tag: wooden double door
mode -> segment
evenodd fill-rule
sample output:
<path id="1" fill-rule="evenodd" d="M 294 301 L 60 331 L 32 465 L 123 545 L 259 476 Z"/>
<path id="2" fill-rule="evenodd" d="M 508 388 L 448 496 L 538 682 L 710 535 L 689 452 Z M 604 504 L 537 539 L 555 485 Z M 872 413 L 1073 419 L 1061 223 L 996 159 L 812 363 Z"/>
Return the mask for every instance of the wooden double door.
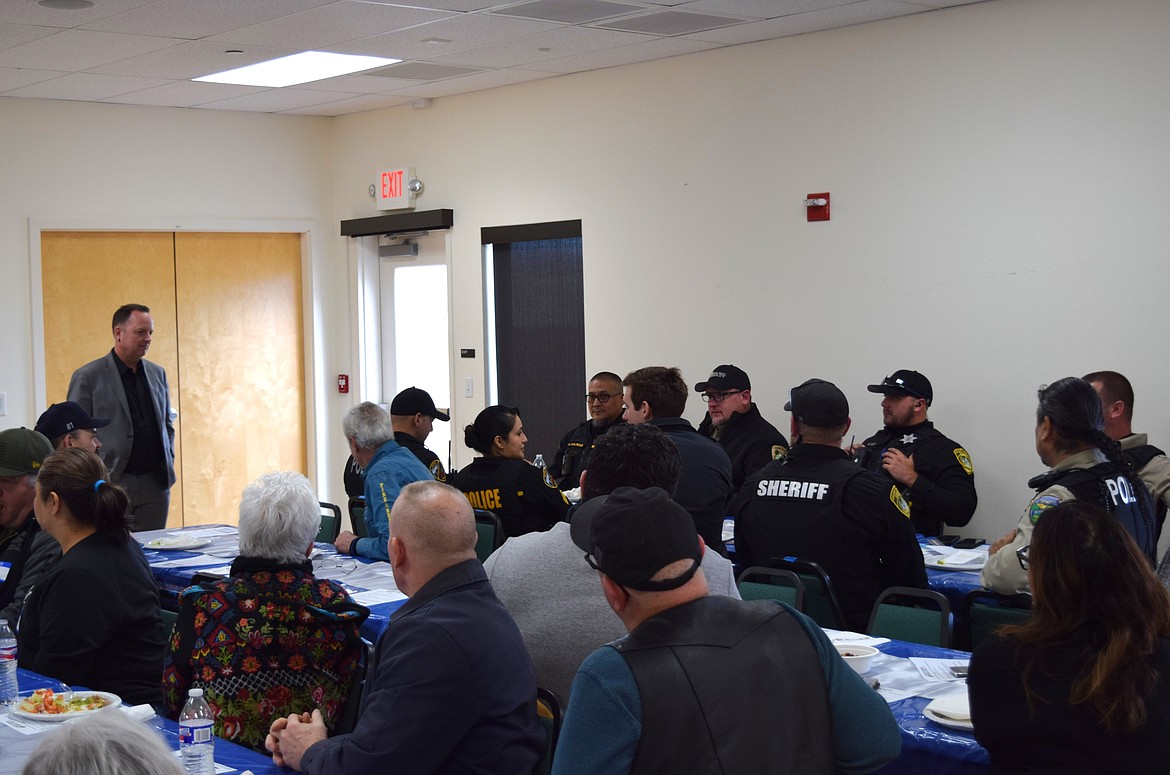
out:
<path id="1" fill-rule="evenodd" d="M 177 482 L 172 492 L 169 526 L 237 521 L 241 490 L 260 474 L 274 470 L 307 471 L 302 296 L 301 235 L 279 233 L 43 232 L 41 246 L 47 394 L 50 403 L 65 401 L 70 378 L 75 368 L 108 352 L 112 346 L 112 313 L 124 303 L 142 303 L 151 308 L 155 331 L 147 358 L 166 368 L 175 410 Z"/>

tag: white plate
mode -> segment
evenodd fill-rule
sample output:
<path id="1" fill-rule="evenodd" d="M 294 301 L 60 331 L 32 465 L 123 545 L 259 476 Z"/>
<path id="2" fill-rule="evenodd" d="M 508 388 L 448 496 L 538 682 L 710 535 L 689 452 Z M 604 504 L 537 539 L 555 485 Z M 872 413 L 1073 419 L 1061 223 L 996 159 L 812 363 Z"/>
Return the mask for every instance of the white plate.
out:
<path id="1" fill-rule="evenodd" d="M 961 720 L 947 717 L 938 714 L 928 706 L 923 709 L 924 715 L 929 719 L 945 727 L 966 731 L 973 731 L 973 723 L 969 720 Z"/>
<path id="2" fill-rule="evenodd" d="M 172 550 L 188 550 L 200 548 L 211 543 L 210 539 L 202 537 L 192 536 L 167 536 L 151 540 L 146 543 L 145 547 L 150 549 L 167 551 Z"/>
<path id="3" fill-rule="evenodd" d="M 33 713 L 21 709 L 18 704 L 12 706 L 8 712 L 12 715 L 23 719 L 47 722 L 60 722 L 89 715 L 106 710 L 110 708 L 115 708 L 121 705 L 121 699 L 118 695 L 106 692 L 86 690 L 78 690 L 73 693 L 77 696 L 86 696 L 95 695 L 107 699 L 110 704 L 101 708 L 90 710 L 79 710 L 56 714 Z"/>
<path id="4" fill-rule="evenodd" d="M 924 563 L 926 567 L 942 570 L 959 571 L 980 571 L 984 566 L 986 562 L 982 560 L 978 562 L 962 564 L 958 564 L 946 562 L 946 558 L 925 558 Z"/>

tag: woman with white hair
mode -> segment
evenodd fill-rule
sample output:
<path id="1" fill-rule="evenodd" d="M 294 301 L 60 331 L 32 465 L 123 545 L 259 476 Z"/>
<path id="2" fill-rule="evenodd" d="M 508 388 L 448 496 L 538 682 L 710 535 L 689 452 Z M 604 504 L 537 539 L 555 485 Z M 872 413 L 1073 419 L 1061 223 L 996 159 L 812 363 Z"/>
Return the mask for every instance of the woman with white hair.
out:
<path id="1" fill-rule="evenodd" d="M 352 601 L 343 588 L 333 581 L 315 579 L 309 555 L 320 524 L 319 505 L 310 481 L 296 472 L 274 472 L 262 476 L 244 490 L 239 509 L 240 556 L 233 561 L 229 578 L 190 587 L 181 594 L 178 619 L 169 642 L 163 676 L 164 705 L 169 716 L 177 720 L 190 688 L 200 687 L 215 716 L 215 735 L 263 752 L 265 738 L 272 720 L 315 707 L 320 707 L 331 730 L 342 709 L 363 649 L 358 629 L 370 612 Z"/>
<path id="2" fill-rule="evenodd" d="M 114 708 L 85 717 L 74 719 L 45 737 L 29 756 L 22 770 L 22 775 L 186 775 L 182 766 L 157 732 Z"/>

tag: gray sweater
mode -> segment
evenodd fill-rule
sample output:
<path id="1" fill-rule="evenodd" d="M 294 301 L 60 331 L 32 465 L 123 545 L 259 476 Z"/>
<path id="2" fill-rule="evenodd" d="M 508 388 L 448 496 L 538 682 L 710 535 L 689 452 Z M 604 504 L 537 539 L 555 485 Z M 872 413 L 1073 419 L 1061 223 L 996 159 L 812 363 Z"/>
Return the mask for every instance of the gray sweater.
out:
<path id="1" fill-rule="evenodd" d="M 569 523 L 561 522 L 548 531 L 532 533 L 510 538 L 485 561 L 485 569 L 496 594 L 516 620 L 534 662 L 538 686 L 552 690 L 566 706 L 573 677 L 584 659 L 597 648 L 626 634 L 624 626 L 605 600 L 598 575 L 584 560 L 584 554 L 570 539 Z M 730 561 L 708 549 L 701 565 L 711 593 L 739 598 Z"/>

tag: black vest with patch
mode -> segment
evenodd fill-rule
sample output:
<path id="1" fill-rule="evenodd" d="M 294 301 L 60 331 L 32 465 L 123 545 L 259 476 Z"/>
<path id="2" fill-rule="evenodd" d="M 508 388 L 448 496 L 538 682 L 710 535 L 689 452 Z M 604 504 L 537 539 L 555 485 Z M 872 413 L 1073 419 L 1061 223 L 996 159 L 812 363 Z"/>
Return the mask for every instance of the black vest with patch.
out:
<path id="1" fill-rule="evenodd" d="M 1133 466 L 1134 470 L 1140 474 L 1141 470 L 1156 457 L 1166 456 L 1162 450 L 1149 444 L 1121 450 L 1121 456 Z M 1160 534 L 1161 526 L 1164 524 L 1167 512 L 1167 506 L 1160 498 L 1155 504 L 1158 531 Z"/>
<path id="2" fill-rule="evenodd" d="M 631 634 L 610 644 L 627 662 L 637 683 L 642 705 L 642 733 L 630 775 L 694 773 L 698 774 L 833 773 L 834 765 L 828 692 L 818 653 L 802 626 L 786 609 L 770 601 L 744 602 L 721 596 L 707 596 L 668 610 L 644 622 Z"/>
<path id="3" fill-rule="evenodd" d="M 1131 478 L 1125 468 L 1106 460 L 1086 469 L 1076 469 L 1052 471 L 1034 478 L 1027 483 L 1039 492 L 1056 485 L 1067 488 L 1077 499 L 1097 504 L 1113 515 L 1136 541 L 1139 547 L 1151 562 L 1156 564 L 1156 552 L 1157 532 L 1155 524 L 1155 510 L 1152 497 L 1146 487 L 1139 479 Z"/>

